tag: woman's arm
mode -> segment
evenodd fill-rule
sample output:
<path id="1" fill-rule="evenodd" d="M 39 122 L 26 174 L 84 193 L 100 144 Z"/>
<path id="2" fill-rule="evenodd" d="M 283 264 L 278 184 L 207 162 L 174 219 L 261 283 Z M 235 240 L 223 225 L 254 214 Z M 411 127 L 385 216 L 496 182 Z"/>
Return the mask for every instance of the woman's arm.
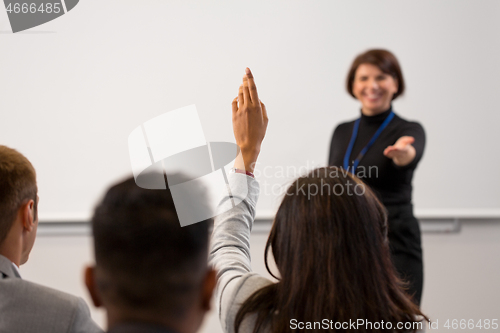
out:
<path id="1" fill-rule="evenodd" d="M 392 159 L 395 165 L 401 167 L 416 166 L 422 157 L 424 151 L 426 138 L 424 129 L 418 122 L 409 122 L 402 130 L 401 136 L 394 145 L 387 147 L 384 151 L 385 156 Z"/>
<path id="2" fill-rule="evenodd" d="M 398 139 L 394 145 L 387 147 L 384 151 L 384 155 L 389 158 L 391 158 L 396 165 L 401 167 L 410 164 L 414 159 L 416 155 L 416 151 L 412 144 L 415 140 L 414 137 L 408 136 L 403 136 Z"/>
<path id="3" fill-rule="evenodd" d="M 216 216 L 211 241 L 211 248 L 209 257 L 210 263 L 217 272 L 218 281 L 215 292 L 221 323 L 225 332 L 231 331 L 235 316 L 240 304 L 236 304 L 236 298 L 240 299 L 245 297 L 237 296 L 245 282 L 251 276 L 250 235 L 255 215 L 255 208 L 259 192 L 258 182 L 251 177 L 244 174 L 233 173 L 228 178 L 232 196 L 225 197 L 219 205 L 220 209 L 225 212 Z M 233 208 L 231 201 L 234 199 L 241 202 Z"/>
<path id="4" fill-rule="evenodd" d="M 229 174 L 228 178 L 231 195 L 223 198 L 218 208 L 221 213 L 216 216 L 211 240 L 210 263 L 217 271 L 218 280 L 216 290 L 216 294 L 221 323 L 224 331 L 231 332 L 234 324 L 234 318 L 240 305 L 235 299 L 243 300 L 252 292 L 270 282 L 262 278 L 256 278 L 251 274 L 250 257 L 250 234 L 255 215 L 255 209 L 259 193 L 259 184 L 253 177 L 239 173 Z M 241 152 L 235 162 L 235 168 L 253 172 L 266 130 L 268 121 L 265 107 L 259 100 L 252 74 L 248 68 L 239 89 L 238 97 L 233 100 L 232 109 L 233 128 L 236 140 Z M 244 283 L 250 279 L 254 280 L 250 283 Z"/>

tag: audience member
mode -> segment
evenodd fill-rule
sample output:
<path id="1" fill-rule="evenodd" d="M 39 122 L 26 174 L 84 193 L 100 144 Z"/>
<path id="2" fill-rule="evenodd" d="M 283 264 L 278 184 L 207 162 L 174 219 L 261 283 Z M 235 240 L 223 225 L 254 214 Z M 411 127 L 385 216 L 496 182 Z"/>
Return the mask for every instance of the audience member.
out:
<path id="1" fill-rule="evenodd" d="M 96 306 L 102 306 L 107 310 L 108 332 L 113 333 L 137 332 L 164 333 L 189 333 L 196 332 L 200 326 L 205 314 L 210 308 L 210 301 L 216 281 L 216 273 L 207 265 L 209 220 L 183 227 L 180 225 L 170 190 L 151 190 L 139 188 L 131 178 L 110 188 L 96 209 L 92 221 L 96 265 L 86 269 L 85 279 L 89 291 Z M 204 193 L 200 192 L 200 204 L 203 204 Z"/>
<path id="2" fill-rule="evenodd" d="M 45 333 L 64 333 L 79 332 L 83 333 L 102 332 L 100 328 L 92 321 L 88 307 L 83 299 L 37 284 L 22 279 L 18 268 L 27 261 L 35 240 L 38 224 L 37 207 L 38 201 L 36 175 L 34 167 L 22 154 L 5 146 L 0 146 L 0 332 Z"/>

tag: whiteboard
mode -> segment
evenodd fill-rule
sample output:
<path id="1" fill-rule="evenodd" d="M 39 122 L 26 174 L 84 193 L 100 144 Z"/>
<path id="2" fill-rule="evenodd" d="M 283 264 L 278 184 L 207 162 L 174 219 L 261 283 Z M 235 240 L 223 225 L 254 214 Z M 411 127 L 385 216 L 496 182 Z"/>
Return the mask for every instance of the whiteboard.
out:
<path id="1" fill-rule="evenodd" d="M 197 107 L 206 140 L 233 142 L 230 102 L 235 97 L 246 65 L 253 70 L 261 99 L 267 105 L 270 121 L 257 168 L 262 193 L 257 207 L 260 215 L 272 215 L 280 201 L 279 191 L 299 172 L 326 165 L 332 130 L 341 122 L 357 118 L 360 104 L 346 93 L 344 83 L 348 67 L 356 55 L 370 48 L 387 48 L 399 58 L 407 84 L 407 92 L 393 104 L 395 111 L 404 118 L 419 121 L 427 132 L 427 148 L 414 177 L 414 203 L 417 211 L 443 215 L 500 215 L 500 161 L 498 144 L 500 140 L 498 100 L 500 88 L 500 1 L 388 1 L 240 1 L 82 0 L 70 13 L 28 31 L 12 34 L 4 8 L 0 8 L 0 143 L 18 149 L 30 159 L 37 170 L 42 220 L 85 220 L 108 185 L 131 174 L 127 138 L 132 130 L 146 121 L 171 110 L 193 104 Z M 284 175 L 276 172 L 289 168 L 296 170 Z"/>

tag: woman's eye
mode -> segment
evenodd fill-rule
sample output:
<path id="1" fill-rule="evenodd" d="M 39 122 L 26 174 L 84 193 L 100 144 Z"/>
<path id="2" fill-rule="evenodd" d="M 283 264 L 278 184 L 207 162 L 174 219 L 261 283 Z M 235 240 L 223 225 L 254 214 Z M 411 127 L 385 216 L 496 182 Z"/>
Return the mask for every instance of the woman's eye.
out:
<path id="1" fill-rule="evenodd" d="M 386 76 L 384 75 L 380 75 L 382 76 L 378 76 L 376 79 L 379 81 L 382 81 L 386 79 Z"/>

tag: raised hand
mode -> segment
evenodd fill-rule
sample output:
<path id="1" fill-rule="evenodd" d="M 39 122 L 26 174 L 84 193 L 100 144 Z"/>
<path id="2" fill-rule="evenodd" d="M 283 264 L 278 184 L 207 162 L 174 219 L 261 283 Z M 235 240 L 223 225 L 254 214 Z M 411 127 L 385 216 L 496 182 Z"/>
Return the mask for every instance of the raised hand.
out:
<path id="1" fill-rule="evenodd" d="M 237 144 L 241 151 L 243 161 L 236 161 L 235 168 L 243 168 L 248 171 L 253 172 L 254 167 L 261 148 L 261 144 L 264 138 L 266 132 L 268 121 L 266 107 L 259 99 L 253 76 L 249 68 L 246 68 L 246 72 L 243 78 L 243 82 L 239 88 L 238 97 L 233 100 L 232 105 L 232 114 L 233 130 Z"/>
<path id="2" fill-rule="evenodd" d="M 397 166 L 403 166 L 407 165 L 412 162 L 416 155 L 415 149 L 411 144 L 416 140 L 410 136 L 403 136 L 398 139 L 394 145 L 387 147 L 384 151 L 385 156 L 392 159 Z"/>

